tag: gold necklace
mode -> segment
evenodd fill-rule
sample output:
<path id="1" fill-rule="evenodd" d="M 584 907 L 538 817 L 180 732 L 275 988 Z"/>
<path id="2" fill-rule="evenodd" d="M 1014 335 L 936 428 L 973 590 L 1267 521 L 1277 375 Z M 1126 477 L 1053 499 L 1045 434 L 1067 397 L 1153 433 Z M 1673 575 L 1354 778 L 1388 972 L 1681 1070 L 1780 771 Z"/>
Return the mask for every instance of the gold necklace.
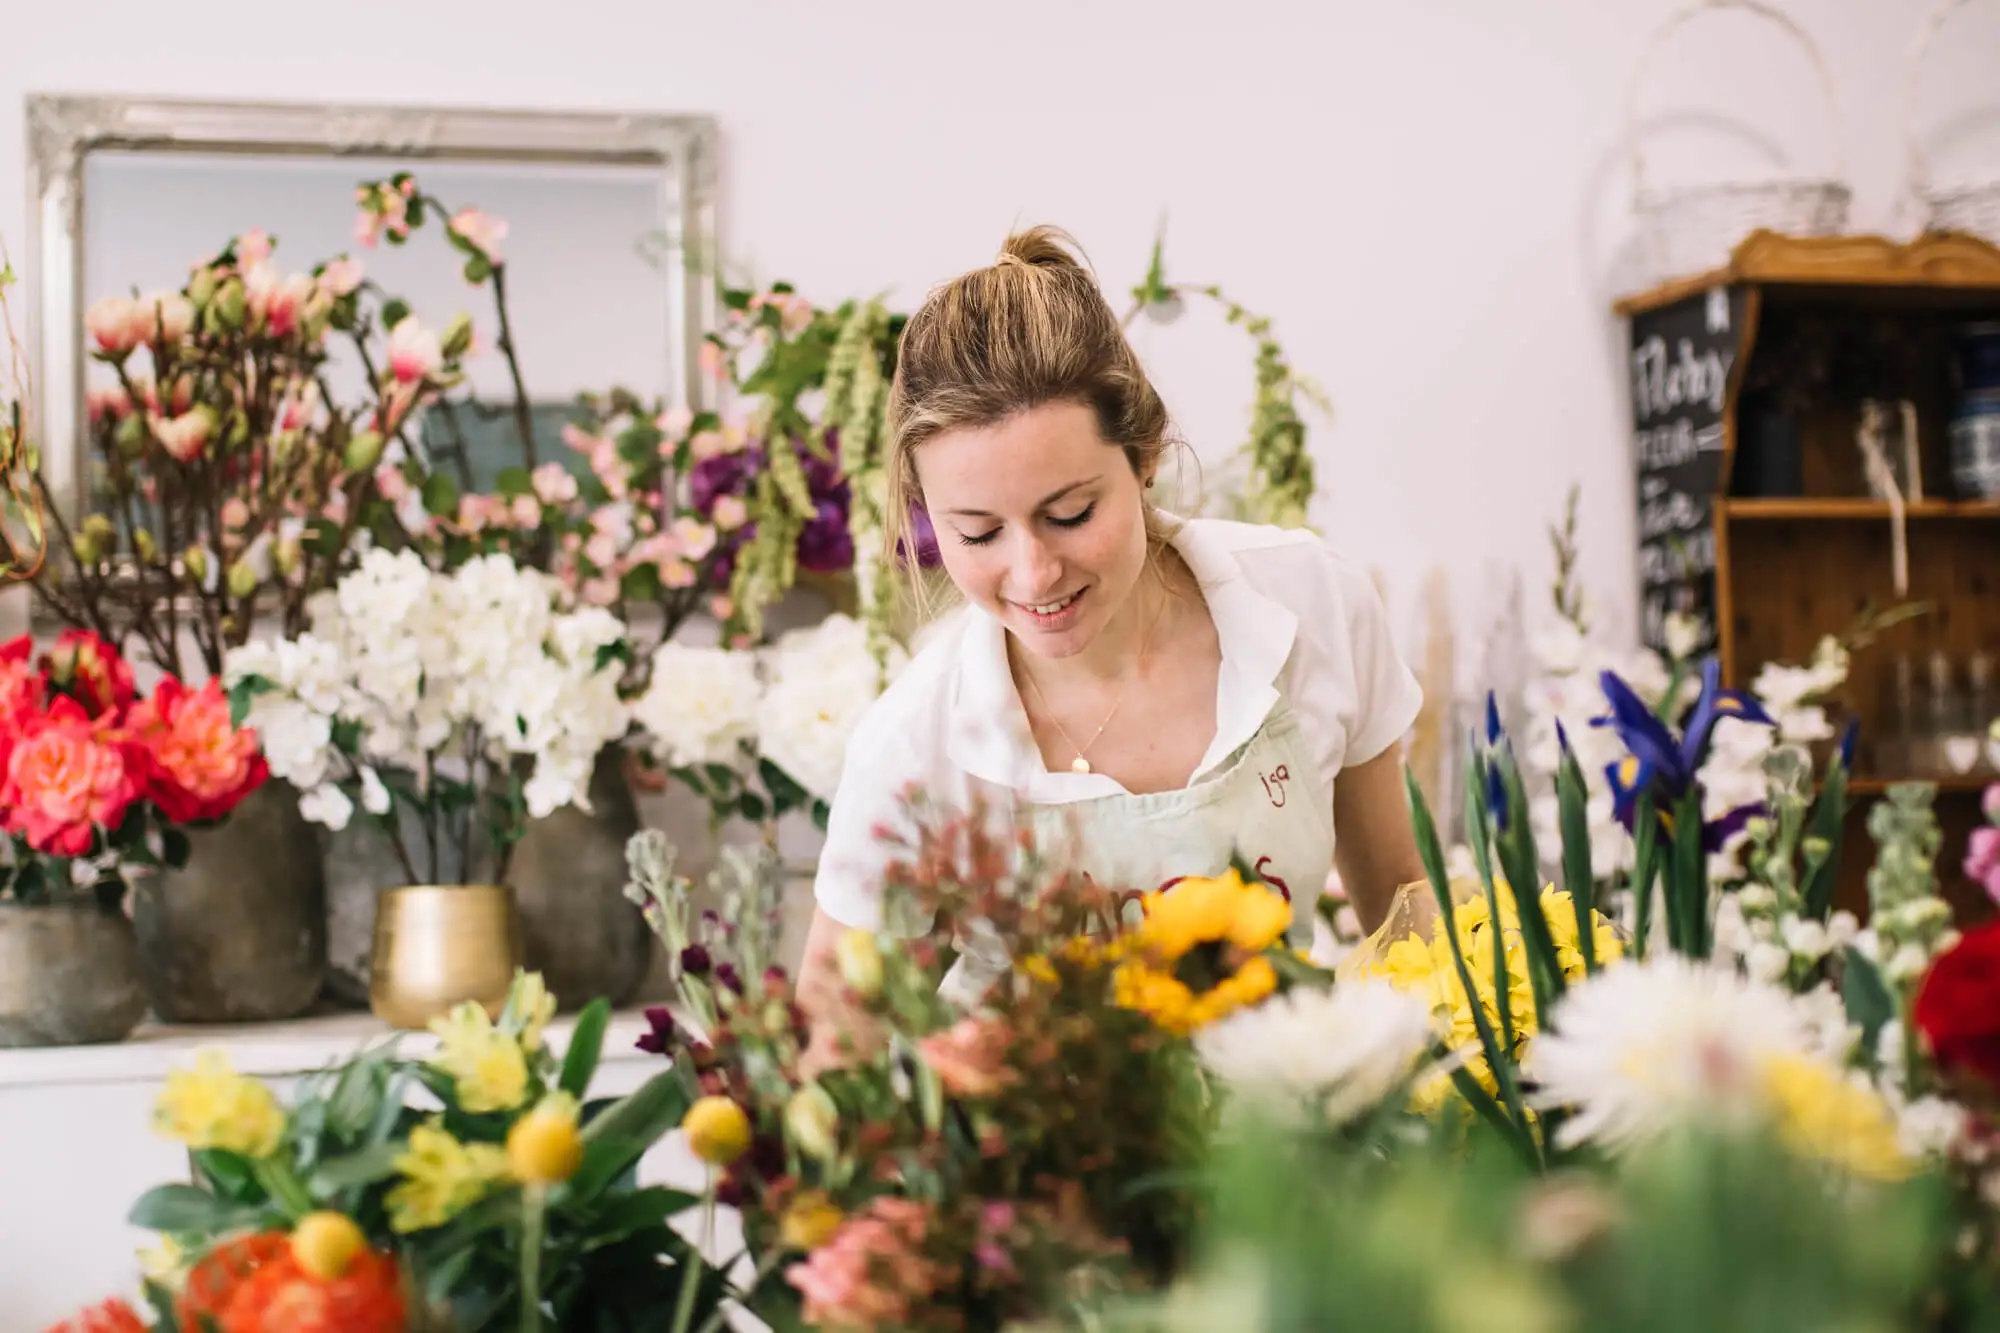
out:
<path id="1" fill-rule="evenodd" d="M 1130 689 L 1130 681 L 1120 692 L 1111 709 L 1084 745 L 1077 745 L 1050 706 L 1033 673 L 1024 668 L 1023 672 L 1047 718 L 1066 742 L 1077 753 L 1069 766 L 1071 771 L 1082 776 L 1094 771 L 1086 756 L 1087 749 L 1096 742 L 1120 708 L 1125 694 Z M 1142 642 L 1134 674 L 1135 678 L 1141 671 L 1150 649 L 1151 638 L 1165 609 L 1164 600 L 1149 625 Z"/>

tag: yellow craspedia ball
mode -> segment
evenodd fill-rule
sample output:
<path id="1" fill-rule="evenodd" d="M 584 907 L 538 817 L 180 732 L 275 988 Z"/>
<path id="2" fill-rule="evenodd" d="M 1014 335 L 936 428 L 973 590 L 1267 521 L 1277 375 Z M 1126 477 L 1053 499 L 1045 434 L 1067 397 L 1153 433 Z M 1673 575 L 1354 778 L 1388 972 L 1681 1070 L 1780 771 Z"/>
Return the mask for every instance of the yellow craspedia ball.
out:
<path id="1" fill-rule="evenodd" d="M 581 1166 L 583 1147 L 574 1113 L 559 1107 L 537 1108 L 521 1118 L 510 1129 L 506 1143 L 510 1174 L 521 1183 L 551 1185 L 569 1180 Z"/>
<path id="2" fill-rule="evenodd" d="M 780 1220 L 781 1241 L 789 1248 L 809 1252 L 818 1248 L 832 1238 L 845 1219 L 841 1209 L 821 1190 L 806 1190 L 797 1195 L 785 1209 Z"/>
<path id="3" fill-rule="evenodd" d="M 727 1166 L 749 1149 L 751 1129 L 747 1115 L 733 1100 L 722 1096 L 707 1096 L 696 1101 L 683 1118 L 681 1128 L 686 1135 L 690 1149 L 699 1159 L 712 1165 Z"/>
<path id="4" fill-rule="evenodd" d="M 355 1257 L 367 1247 L 366 1238 L 357 1224 L 344 1214 L 327 1211 L 306 1214 L 293 1228 L 289 1240 L 292 1255 L 302 1271 L 315 1278 L 330 1282 L 342 1276 Z"/>

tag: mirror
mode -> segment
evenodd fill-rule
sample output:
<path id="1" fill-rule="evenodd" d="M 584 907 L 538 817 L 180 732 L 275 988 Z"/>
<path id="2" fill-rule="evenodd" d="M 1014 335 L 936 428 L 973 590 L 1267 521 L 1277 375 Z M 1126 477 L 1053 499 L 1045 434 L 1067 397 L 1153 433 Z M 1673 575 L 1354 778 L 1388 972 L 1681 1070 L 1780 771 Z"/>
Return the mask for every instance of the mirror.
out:
<path id="1" fill-rule="evenodd" d="M 111 370 L 92 359 L 84 315 L 100 298 L 178 289 L 192 268 L 253 227 L 274 240 L 273 260 L 281 272 L 305 271 L 345 253 L 435 330 L 462 312 L 471 317 L 476 347 L 497 348 L 501 335 L 491 289 L 473 286 L 439 224 L 420 227 L 404 245 L 359 243 L 356 187 L 409 171 L 429 196 L 503 220 L 509 324 L 541 458 L 569 460 L 559 430 L 575 394 L 621 387 L 669 405 L 710 406 L 696 357 L 703 333 L 715 325 L 715 130 L 703 116 L 509 112 L 483 109 L 285 105 L 36 97 L 30 99 L 32 340 L 47 479 L 58 503 L 73 516 L 87 508 L 89 396 L 112 386 Z M 428 412 L 417 430 L 425 448 L 456 455 L 464 480 L 489 487 L 498 468 L 521 460 L 508 359 L 491 350 L 471 358 L 451 413 Z M 359 383 L 363 369 L 352 350 L 328 364 L 328 388 L 337 393 Z"/>

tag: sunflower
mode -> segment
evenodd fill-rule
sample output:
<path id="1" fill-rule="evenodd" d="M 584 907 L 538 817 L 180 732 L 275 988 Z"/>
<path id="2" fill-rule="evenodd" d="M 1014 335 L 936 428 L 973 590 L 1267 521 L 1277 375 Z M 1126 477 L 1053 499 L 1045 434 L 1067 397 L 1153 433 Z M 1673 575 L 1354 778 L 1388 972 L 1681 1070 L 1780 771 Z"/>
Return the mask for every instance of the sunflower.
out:
<path id="1" fill-rule="evenodd" d="M 1282 938 L 1291 921 L 1290 905 L 1263 885 L 1245 882 L 1234 868 L 1222 877 L 1180 879 L 1171 889 L 1145 899 L 1145 921 L 1128 942 L 1126 956 L 1113 975 L 1114 997 L 1119 1005 L 1145 1013 L 1162 1028 L 1185 1036 L 1233 1011 L 1257 1003 L 1277 990 L 1277 972 L 1265 952 Z"/>

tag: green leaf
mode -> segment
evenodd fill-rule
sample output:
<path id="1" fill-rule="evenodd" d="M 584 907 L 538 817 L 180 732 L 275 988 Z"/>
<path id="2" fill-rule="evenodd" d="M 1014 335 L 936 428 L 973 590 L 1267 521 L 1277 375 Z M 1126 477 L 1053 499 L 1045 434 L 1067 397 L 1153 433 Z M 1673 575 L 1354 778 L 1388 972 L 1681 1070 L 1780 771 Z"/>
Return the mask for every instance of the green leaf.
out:
<path id="1" fill-rule="evenodd" d="M 526 468 L 518 465 L 511 465 L 500 469 L 496 476 L 495 487 L 500 495 L 510 500 L 515 498 L 533 493 L 532 477 Z"/>
<path id="2" fill-rule="evenodd" d="M 824 801 L 815 799 L 812 806 L 811 815 L 812 821 L 816 829 L 822 833 L 827 832 L 830 821 L 830 805 Z"/>
<path id="3" fill-rule="evenodd" d="M 746 788 L 740 795 L 737 805 L 738 812 L 743 819 L 753 823 L 760 822 L 765 819 L 767 811 L 765 799 L 755 791 Z"/>
<path id="4" fill-rule="evenodd" d="M 1699 790 L 1693 790 L 1676 801 L 1666 888 L 1670 943 L 1676 950 L 1692 958 L 1707 958 L 1705 939 L 1708 908 L 1707 856 L 1702 847 L 1703 822 Z"/>
<path id="5" fill-rule="evenodd" d="M 581 1131 L 585 1149 L 582 1167 L 562 1189 L 564 1201 L 584 1201 L 595 1197 L 634 1164 L 681 1121 L 691 1103 L 678 1069 L 667 1069 L 587 1123 Z"/>
<path id="6" fill-rule="evenodd" d="M 335 748 L 345 754 L 352 755 L 358 752 L 362 734 L 362 724 L 355 719 L 342 717 L 334 719 L 330 738 Z"/>
<path id="7" fill-rule="evenodd" d="M 665 592 L 658 565 L 650 563 L 634 565 L 622 575 L 620 581 L 620 594 L 625 601 L 637 604 L 646 604 L 659 601 Z"/>
<path id="8" fill-rule="evenodd" d="M 794 809 L 803 808 L 813 800 L 808 792 L 768 758 L 760 757 L 758 761 L 758 774 L 763 787 L 772 799 L 775 814 L 780 816 Z"/>
<path id="9" fill-rule="evenodd" d="M 484 254 L 476 254 L 468 259 L 463 269 L 463 275 L 468 284 L 479 285 L 493 274 L 493 266 Z"/>
<path id="10" fill-rule="evenodd" d="M 1509 750 L 1501 750 L 1502 794 L 1507 806 L 1507 825 L 1499 840 L 1499 853 L 1514 893 L 1526 950 L 1539 1025 L 1546 1028 L 1556 1003 L 1566 991 L 1566 979 L 1561 968 L 1553 931 L 1542 907 L 1540 857 L 1534 838 L 1523 781 Z"/>
<path id="11" fill-rule="evenodd" d="M 211 1236 L 257 1224 L 264 1216 L 265 1210 L 257 1206 L 229 1202 L 208 1191 L 187 1184 L 167 1184 L 154 1187 L 137 1200 L 125 1219 L 133 1226 L 162 1233 Z"/>
<path id="12" fill-rule="evenodd" d="M 747 311 L 753 294 L 747 290 L 737 289 L 726 289 L 722 295 L 722 300 L 726 309 L 738 311 Z"/>
<path id="13" fill-rule="evenodd" d="M 445 517 L 456 515 L 459 505 L 459 492 L 457 484 L 449 474 L 438 470 L 425 478 L 422 488 L 422 499 L 426 512 L 434 516 Z"/>
<path id="14" fill-rule="evenodd" d="M 1595 886 L 1592 867 L 1592 849 L 1588 830 L 1586 785 L 1573 751 L 1564 745 L 1556 779 L 1561 840 L 1561 855 L 1565 886 L 1571 895 L 1577 924 L 1579 948 L 1583 955 L 1587 972 L 1595 973 L 1599 966 L 1593 924 Z"/>
<path id="15" fill-rule="evenodd" d="M 1876 1050 L 1880 1032 L 1896 1012 L 1896 1003 L 1880 970 L 1875 963 L 1850 945 L 1844 951 L 1842 994 L 1848 1019 L 1862 1029 L 1858 1049 L 1871 1054 Z"/>
<path id="16" fill-rule="evenodd" d="M 315 1192 L 332 1191 L 373 1184 L 395 1174 L 395 1161 L 405 1150 L 405 1144 L 397 1142 L 376 1144 L 322 1162 L 314 1174 L 313 1181 Z"/>
<path id="17" fill-rule="evenodd" d="M 1839 878 L 1846 823 L 1848 780 L 1847 768 L 1836 761 L 1831 767 L 1808 824 L 1806 839 L 1823 842 L 1827 851 L 1823 860 L 1808 869 L 1802 893 L 1804 916 L 1824 922 L 1830 914 Z"/>
<path id="18" fill-rule="evenodd" d="M 1654 880 L 1658 870 L 1659 852 L 1657 840 L 1658 821 L 1650 792 L 1638 796 L 1634 818 L 1635 840 L 1635 859 L 1628 888 L 1634 903 L 1634 935 L 1632 943 L 1632 956 L 1635 961 L 1643 960 L 1649 946 L 1654 898 Z"/>
<path id="19" fill-rule="evenodd" d="M 260 695 L 277 690 L 276 685 L 266 678 L 255 674 L 244 676 L 229 687 L 228 696 L 233 726 L 241 727 L 249 713 L 253 700 Z"/>
<path id="20" fill-rule="evenodd" d="M 593 1244 L 599 1246 L 613 1243 L 633 1233 L 666 1223 L 670 1219 L 700 1205 L 703 1197 L 663 1186 L 651 1186 L 614 1197 L 594 1212 L 588 1228 Z"/>
<path id="21" fill-rule="evenodd" d="M 341 525 L 323 517 L 317 517 L 308 522 L 302 542 L 303 548 L 309 553 L 322 558 L 331 558 L 340 552 L 342 538 Z"/>
<path id="22" fill-rule="evenodd" d="M 580 1100 L 584 1097 L 597 1066 L 611 1012 L 609 999 L 600 997 L 590 1002 L 578 1016 L 565 1056 L 558 1084 L 563 1091 Z"/>
<path id="23" fill-rule="evenodd" d="M 410 314 L 410 307 L 402 299 L 392 298 L 382 304 L 381 315 L 383 329 L 391 331 Z"/>

